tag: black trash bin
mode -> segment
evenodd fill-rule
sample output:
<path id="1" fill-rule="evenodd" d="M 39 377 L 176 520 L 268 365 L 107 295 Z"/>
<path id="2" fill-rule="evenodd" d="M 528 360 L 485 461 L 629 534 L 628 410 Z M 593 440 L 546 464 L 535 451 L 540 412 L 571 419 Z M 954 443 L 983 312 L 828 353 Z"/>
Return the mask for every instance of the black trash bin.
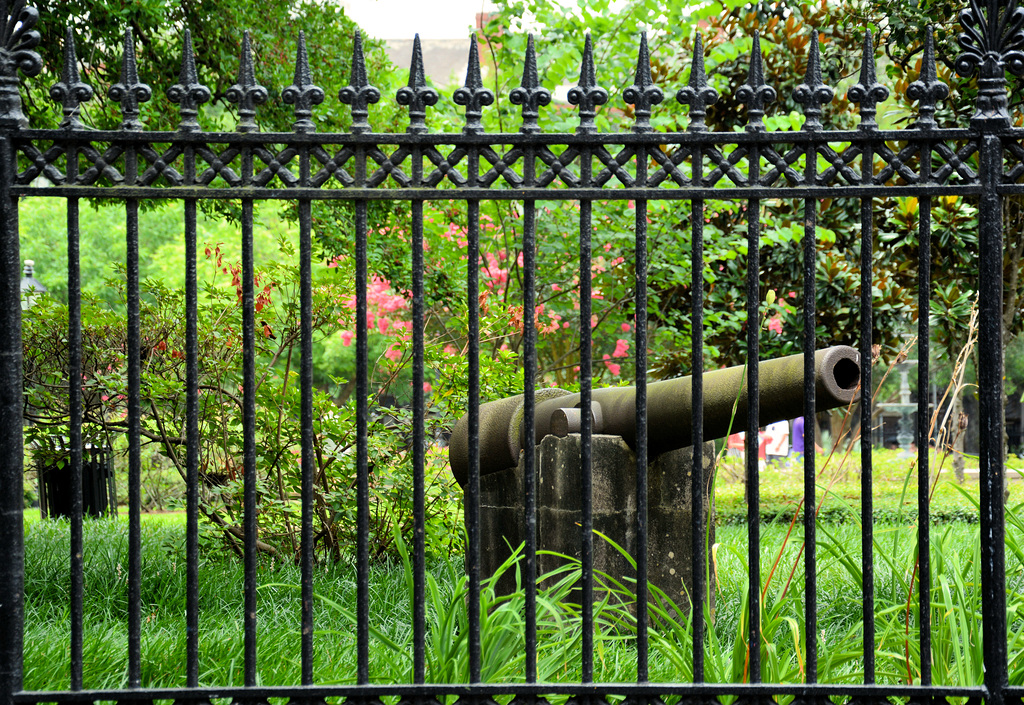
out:
<path id="1" fill-rule="evenodd" d="M 117 515 L 116 487 L 114 478 L 113 455 L 112 450 L 86 444 L 82 457 L 82 476 L 83 514 L 91 516 Z M 39 500 L 42 518 L 70 517 L 72 512 L 72 481 L 70 452 L 62 447 L 44 453 L 37 465 L 39 476 Z"/>

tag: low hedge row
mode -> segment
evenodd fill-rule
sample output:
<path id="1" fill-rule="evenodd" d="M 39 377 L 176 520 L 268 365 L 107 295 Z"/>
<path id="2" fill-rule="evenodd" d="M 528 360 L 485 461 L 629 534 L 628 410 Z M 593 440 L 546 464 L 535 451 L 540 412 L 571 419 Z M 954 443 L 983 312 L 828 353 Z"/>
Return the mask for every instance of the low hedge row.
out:
<path id="1" fill-rule="evenodd" d="M 759 512 L 761 523 L 789 523 L 797 511 L 802 518 L 803 510 L 800 500 L 803 495 L 802 479 L 787 478 L 763 483 L 760 490 Z M 912 523 L 918 521 L 917 487 L 887 482 L 875 486 L 872 516 L 876 523 Z M 940 482 L 929 504 L 929 515 L 932 523 L 964 522 L 977 523 L 978 511 L 975 503 L 978 493 L 977 482 L 962 487 L 971 497 L 966 496 L 950 482 Z M 827 497 L 822 504 L 823 489 L 818 488 L 817 497 L 821 506 L 817 513 L 819 522 L 841 523 L 860 520 L 861 508 L 859 480 L 855 480 L 832 486 Z M 718 485 L 715 494 L 717 524 L 746 524 L 748 510 L 744 483 Z"/>

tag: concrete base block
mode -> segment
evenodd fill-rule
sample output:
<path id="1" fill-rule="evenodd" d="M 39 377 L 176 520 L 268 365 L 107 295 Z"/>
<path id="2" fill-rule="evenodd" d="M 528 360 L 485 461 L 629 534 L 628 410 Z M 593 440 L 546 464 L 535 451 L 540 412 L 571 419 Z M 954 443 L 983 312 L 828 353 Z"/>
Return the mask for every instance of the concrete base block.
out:
<path id="1" fill-rule="evenodd" d="M 648 468 L 648 580 L 671 598 L 679 607 L 688 610 L 692 563 L 691 515 L 692 447 L 658 455 Z M 582 511 L 580 452 L 580 434 L 571 434 L 563 438 L 546 436 L 537 449 L 537 549 L 580 559 Z M 627 444 L 618 436 L 593 435 L 592 487 L 593 528 L 632 556 L 637 556 L 636 457 Z M 517 467 L 481 477 L 481 577 L 491 576 L 510 557 L 511 551 L 524 542 L 523 459 Z M 594 535 L 594 569 L 630 586 L 636 574 L 626 557 L 607 540 Z M 542 576 L 566 563 L 559 555 L 538 554 L 538 574 Z M 703 456 L 704 488 L 708 487 L 714 462 L 714 443 L 705 444 Z M 515 570 L 503 573 L 496 588 L 504 595 L 515 590 Z M 705 517 L 713 517 L 713 504 L 704 490 Z M 714 544 L 714 521 L 706 546 Z"/>

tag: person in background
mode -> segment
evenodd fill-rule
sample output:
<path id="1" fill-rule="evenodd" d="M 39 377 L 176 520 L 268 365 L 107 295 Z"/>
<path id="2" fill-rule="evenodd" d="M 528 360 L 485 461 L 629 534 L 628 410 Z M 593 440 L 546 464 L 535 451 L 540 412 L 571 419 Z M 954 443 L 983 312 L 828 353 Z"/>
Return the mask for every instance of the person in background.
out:
<path id="1" fill-rule="evenodd" d="M 792 421 L 792 455 L 797 458 L 802 458 L 804 451 L 804 417 L 800 416 Z"/>
<path id="2" fill-rule="evenodd" d="M 789 454 L 790 442 L 789 436 L 790 432 L 789 422 L 784 420 L 768 425 L 766 429 L 766 457 L 768 465 L 780 465 L 784 463 Z"/>

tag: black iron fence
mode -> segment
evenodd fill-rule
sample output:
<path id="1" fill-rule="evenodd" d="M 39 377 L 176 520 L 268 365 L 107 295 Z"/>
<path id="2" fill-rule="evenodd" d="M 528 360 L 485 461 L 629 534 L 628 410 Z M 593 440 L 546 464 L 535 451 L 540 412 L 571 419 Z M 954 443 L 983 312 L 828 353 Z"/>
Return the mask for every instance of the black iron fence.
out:
<path id="1" fill-rule="evenodd" d="M 480 114 L 495 98 L 482 84 L 474 39 L 465 85 L 452 98 L 466 109 L 462 133 L 429 133 L 425 113 L 440 97 L 423 82 L 419 55 L 415 55 L 411 83 L 396 96 L 410 110 L 405 134 L 373 134 L 366 116 L 381 96 L 367 75 L 357 36 L 349 84 L 337 97 L 351 106 L 353 124 L 347 135 L 315 132 L 315 107 L 327 97 L 311 80 L 304 47 L 300 47 L 295 82 L 281 93 L 296 109 L 292 133 L 261 133 L 254 118 L 268 91 L 256 83 L 247 39 L 238 82 L 229 93 L 240 118 L 235 132 L 202 132 L 195 117 L 211 93 L 198 82 L 186 34 L 182 75 L 169 93 L 181 108 L 181 124 L 175 132 L 148 132 L 139 120 L 139 105 L 152 91 L 138 81 L 131 36 L 127 35 L 121 80 L 108 93 L 122 107 L 123 125 L 113 132 L 85 129 L 78 108 L 93 92 L 78 79 L 70 35 L 63 79 L 50 93 L 63 104 L 64 122 L 58 130 L 33 129 L 22 114 L 18 74 L 38 74 L 36 12 L 22 2 L 4 3 L 0 63 L 0 218 L 3 274 L 0 278 L 0 551 L 0 696 L 4 704 L 168 701 L 204 703 L 219 697 L 247 703 L 278 697 L 314 702 L 331 696 L 370 701 L 386 696 L 427 701 L 449 694 L 489 703 L 491 697 L 567 694 L 581 701 L 619 695 L 636 702 L 676 696 L 695 702 L 721 695 L 848 702 L 963 697 L 1001 703 L 1024 695 L 1009 685 L 1004 563 L 1002 347 L 1002 199 L 1024 192 L 1024 130 L 1010 126 L 1004 73 L 1024 71 L 1022 7 L 994 0 L 964 11 L 958 69 L 964 76 L 980 72 L 977 111 L 966 128 L 939 128 L 933 115 L 949 89 L 937 79 L 929 32 L 920 77 L 906 91 L 919 105 L 917 122 L 897 132 L 878 128 L 874 109 L 889 93 L 875 78 L 872 41 L 867 37 L 860 80 L 846 95 L 861 111 L 858 129 L 837 131 L 821 125 L 822 107 L 835 97 L 822 80 L 816 41 L 812 41 L 806 80 L 793 94 L 807 116 L 801 131 L 767 132 L 761 118 L 776 92 L 766 83 L 756 36 L 748 81 L 735 92 L 749 113 L 745 132 L 718 133 L 707 131 L 703 118 L 718 94 L 707 85 L 699 42 L 689 82 L 675 97 L 690 109 L 688 129 L 661 134 L 650 127 L 651 108 L 666 97 L 651 79 L 646 39 L 641 38 L 635 83 L 620 97 L 634 108 L 635 124 L 629 133 L 598 134 L 594 111 L 610 98 L 597 84 L 589 39 L 578 86 L 569 94 L 581 117 L 575 133 L 549 134 L 538 130 L 538 111 L 552 100 L 538 80 L 532 43 L 527 51 L 523 81 L 509 98 L 523 109 L 518 133 L 485 133 Z M 748 684 L 716 684 L 705 682 L 702 613 L 693 613 L 693 683 L 648 683 L 647 585 L 637 584 L 636 683 L 596 684 L 593 679 L 593 573 L 589 505 L 581 528 L 583 599 L 582 683 L 537 683 L 534 421 L 537 341 L 534 321 L 537 200 L 578 200 L 581 320 L 590 320 L 591 202 L 610 198 L 635 201 L 635 311 L 647 311 L 648 202 L 658 200 L 688 201 L 692 209 L 692 272 L 703 272 L 705 201 L 738 201 L 757 214 L 762 199 L 803 199 L 804 416 L 814 417 L 816 220 L 821 198 L 859 199 L 861 219 L 861 357 L 871 359 L 873 198 L 912 195 L 920 200 L 919 311 L 930 309 L 929 237 L 932 199 L 945 195 L 971 196 L 979 205 L 981 516 L 983 635 L 984 684 L 956 688 L 932 685 L 930 667 L 929 522 L 920 521 L 920 684 L 899 686 L 875 683 L 871 417 L 863 414 L 863 682 L 850 684 L 818 684 L 816 638 L 806 639 L 805 683 L 762 684 L 758 589 L 750 591 Z M 82 691 L 82 402 L 75 384 L 69 385 L 71 466 L 77 498 L 71 517 L 70 684 L 61 692 L 23 692 L 22 357 L 18 202 L 27 196 L 62 199 L 67 203 L 70 380 L 81 376 L 79 205 L 82 198 L 119 199 L 124 205 L 127 231 L 129 484 L 128 649 L 126 689 Z M 312 456 L 311 204 L 319 199 L 343 199 L 354 207 L 358 434 L 357 669 L 355 686 L 317 685 L 313 668 L 313 601 L 312 469 L 302 464 L 301 682 L 289 687 L 257 687 L 257 563 L 253 253 L 253 203 L 258 200 L 293 200 L 299 211 L 302 321 L 302 457 Z M 469 474 L 465 503 L 468 532 L 468 685 L 425 684 L 425 608 L 423 524 L 424 361 L 423 203 L 443 198 L 467 203 L 468 262 L 480 258 L 480 203 L 491 199 L 522 203 L 525 469 L 525 684 L 481 684 L 479 486 L 480 327 L 478 270 L 468 266 L 469 336 Z M 157 690 L 140 687 L 140 347 L 138 213 L 146 198 L 184 202 L 187 355 L 187 688 Z M 198 521 L 199 453 L 196 237 L 199 200 L 235 199 L 241 202 L 245 560 L 244 687 L 211 688 L 199 686 Z M 413 605 L 413 684 L 373 684 L 369 670 L 368 450 L 367 247 L 369 203 L 396 199 L 409 202 L 412 214 L 413 447 L 417 489 Z M 636 327 L 638 575 L 646 575 L 647 330 Z M 805 633 L 818 633 L 814 452 L 804 455 Z M 752 410 L 747 427 L 750 584 L 760 585 L 756 438 L 758 365 L 752 358 L 747 372 Z M 759 221 L 747 223 L 748 320 L 759 319 Z M 584 408 L 590 404 L 592 367 L 590 326 L 580 325 L 579 377 Z M 692 304 L 694 367 L 702 368 L 704 301 L 697 285 Z M 589 498 L 592 422 L 582 415 L 583 495 Z M 928 516 L 929 447 L 919 448 L 920 516 Z M 928 388 L 928 316 L 919 317 L 920 389 Z M 693 384 L 693 445 L 701 445 L 703 389 L 699 374 Z M 694 604 L 706 599 L 704 553 L 694 549 Z M 862 403 L 870 404 L 871 365 L 861 365 Z M 927 396 L 921 394 L 918 437 L 927 437 Z M 747 350 L 759 350 L 759 327 L 747 326 Z M 806 448 L 814 447 L 813 424 L 804 429 Z M 694 497 L 700 496 L 700 473 L 693 473 Z M 705 521 L 696 502 L 694 527 Z"/>

